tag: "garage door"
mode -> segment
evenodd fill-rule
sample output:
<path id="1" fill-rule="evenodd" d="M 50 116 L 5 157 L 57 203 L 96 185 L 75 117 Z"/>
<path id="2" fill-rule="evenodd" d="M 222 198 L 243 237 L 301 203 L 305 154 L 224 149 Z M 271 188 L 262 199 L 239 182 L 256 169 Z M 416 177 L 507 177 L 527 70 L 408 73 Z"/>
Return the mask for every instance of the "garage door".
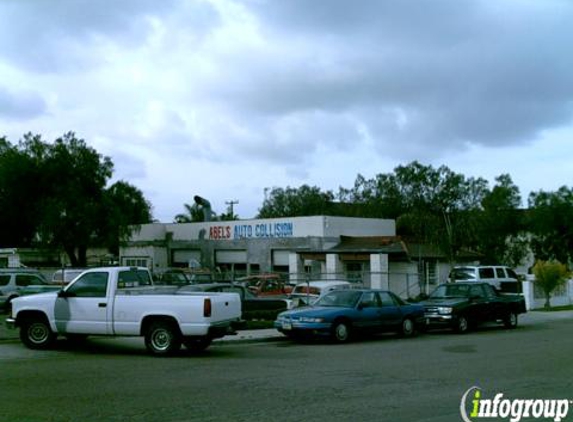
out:
<path id="1" fill-rule="evenodd" d="M 272 253 L 272 262 L 273 266 L 289 266 L 289 259 L 290 251 L 286 250 L 274 250 Z"/>
<path id="2" fill-rule="evenodd" d="M 190 262 L 194 262 L 201 263 L 201 250 L 173 250 L 173 263 L 178 265 L 184 264 L 186 267 Z"/>
<path id="3" fill-rule="evenodd" d="M 246 250 L 220 250 L 216 252 L 216 263 L 219 264 L 246 263 L 247 261 L 247 254 Z"/>

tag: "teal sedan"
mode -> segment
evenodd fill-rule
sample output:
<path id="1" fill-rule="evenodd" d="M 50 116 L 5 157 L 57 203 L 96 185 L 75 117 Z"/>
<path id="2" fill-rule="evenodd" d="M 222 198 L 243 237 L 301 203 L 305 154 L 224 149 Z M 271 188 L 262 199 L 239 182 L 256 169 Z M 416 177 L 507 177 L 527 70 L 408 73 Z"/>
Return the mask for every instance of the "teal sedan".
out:
<path id="1" fill-rule="evenodd" d="M 424 307 L 422 305 L 406 303 L 393 293 L 388 291 L 367 289 L 355 290 L 339 290 L 333 291 L 323 296 L 311 306 L 298 308 L 280 313 L 274 323 L 274 327 L 280 332 L 293 339 L 316 336 L 328 337 L 339 343 L 347 342 L 357 334 L 374 334 L 386 332 L 397 332 L 404 336 L 413 336 L 417 330 L 425 327 Z"/>

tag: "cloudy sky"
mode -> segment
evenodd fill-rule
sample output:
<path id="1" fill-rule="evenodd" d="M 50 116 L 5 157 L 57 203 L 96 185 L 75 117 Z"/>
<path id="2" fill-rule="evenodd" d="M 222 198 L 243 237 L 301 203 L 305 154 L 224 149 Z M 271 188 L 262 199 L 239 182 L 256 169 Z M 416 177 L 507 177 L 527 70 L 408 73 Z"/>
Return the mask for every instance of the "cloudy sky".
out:
<path id="1" fill-rule="evenodd" d="M 79 0 L 0 0 L 0 134 L 16 144 L 26 132 L 40 133 L 46 141 L 54 139 L 71 130 L 115 164 L 114 180 L 123 179 L 140 188 L 153 205 L 156 219 L 169 223 L 196 194 L 209 198 L 217 214 L 226 211 L 225 201 L 238 200 L 235 211 L 241 218 L 253 218 L 263 202 L 265 187 L 298 187 L 304 183 L 337 192 L 340 186 L 351 188 L 358 173 L 369 178 L 415 160 L 427 165 L 444 165 L 467 176 L 483 177 L 492 182 L 501 173 L 509 173 L 525 198 L 532 191 L 573 186 L 573 3 L 569 0 L 359 0 Z"/>

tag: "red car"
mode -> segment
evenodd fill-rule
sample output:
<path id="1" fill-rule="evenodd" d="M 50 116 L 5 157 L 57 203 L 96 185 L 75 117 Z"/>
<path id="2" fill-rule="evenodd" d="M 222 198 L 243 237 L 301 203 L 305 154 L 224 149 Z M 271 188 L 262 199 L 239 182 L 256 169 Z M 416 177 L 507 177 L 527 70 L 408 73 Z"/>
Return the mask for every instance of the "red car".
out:
<path id="1" fill-rule="evenodd" d="M 238 281 L 243 283 L 253 293 L 258 296 L 283 296 L 289 294 L 292 290 L 293 287 L 284 281 L 279 274 L 261 274 L 244 277 L 238 280 Z"/>

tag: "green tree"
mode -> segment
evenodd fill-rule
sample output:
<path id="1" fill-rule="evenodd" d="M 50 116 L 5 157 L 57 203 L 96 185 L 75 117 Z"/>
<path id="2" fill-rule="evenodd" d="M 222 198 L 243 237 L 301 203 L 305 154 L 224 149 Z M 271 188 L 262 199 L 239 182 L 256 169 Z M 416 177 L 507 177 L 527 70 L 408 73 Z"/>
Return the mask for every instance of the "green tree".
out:
<path id="1" fill-rule="evenodd" d="M 42 175 L 38 164 L 15 146 L 11 145 L 5 138 L 0 138 L 0 225 L 2 229 L 0 233 L 0 247 L 21 247 L 26 246 L 33 242 L 41 210 L 35 199 L 42 196 Z"/>
<path id="2" fill-rule="evenodd" d="M 561 262 L 570 262 L 573 254 L 573 190 L 564 186 L 555 192 L 547 192 L 541 191 L 531 193 L 529 197 L 529 226 L 532 233 L 531 245 L 536 258 L 544 260 L 557 260 Z"/>
<path id="3" fill-rule="evenodd" d="M 322 215 L 326 215 L 330 213 L 334 196 L 331 191 L 323 192 L 317 187 L 311 187 L 307 185 L 303 185 L 298 188 L 287 187 L 286 189 L 276 187 L 272 189 L 265 199 L 261 208 L 259 209 L 258 218 L 273 218 L 303 216 Z"/>
<path id="4" fill-rule="evenodd" d="M 145 198 L 141 190 L 125 181 L 117 181 L 104 191 L 103 195 L 104 201 L 103 211 L 99 216 L 104 217 L 97 225 L 102 229 L 97 233 L 100 239 L 114 255 L 118 255 L 120 243 L 128 239 L 134 227 L 143 224 L 148 223 L 152 221 L 152 205 Z"/>
<path id="5" fill-rule="evenodd" d="M 543 290 L 545 297 L 545 302 L 544 307 L 547 308 L 551 307 L 550 301 L 553 291 L 567 280 L 568 274 L 566 266 L 558 261 L 554 260 L 546 261 L 538 260 L 532 269 L 535 276 L 535 283 Z"/>
<path id="6" fill-rule="evenodd" d="M 362 216 L 397 219 L 397 233 L 409 237 L 418 241 L 436 245 L 448 254 L 450 261 L 454 261 L 461 248 L 475 245 L 475 212 L 481 208 L 480 203 L 487 191 L 487 182 L 483 179 L 467 178 L 450 170 L 445 165 L 438 168 L 426 166 L 415 161 L 407 165 L 396 167 L 393 173 L 381 174 L 370 180 L 359 175 L 352 190 L 341 189 L 339 193 L 340 200 L 363 204 L 367 214 Z"/>
<path id="7" fill-rule="evenodd" d="M 527 252 L 527 242 L 524 235 L 525 229 L 523 218 L 524 214 L 520 209 L 521 201 L 519 190 L 507 173 L 496 177 L 496 184 L 483 198 L 482 203 L 483 211 L 479 214 L 478 237 L 478 249 L 484 257 L 483 263 L 490 264 L 507 264 L 516 267 L 523 259 Z"/>
<path id="8" fill-rule="evenodd" d="M 184 204 L 185 212 L 178 214 L 174 218 L 174 223 L 181 223 L 202 222 L 204 217 L 203 212 L 194 205 L 190 205 L 186 203 Z"/>
<path id="9" fill-rule="evenodd" d="M 4 229 L 0 236 L 0 244 L 14 246 L 31 246 L 35 244 L 64 250 L 73 266 L 85 266 L 87 262 L 86 250 L 90 246 L 106 246 L 117 252 L 119 239 L 126 236 L 129 225 L 151 221 L 151 206 L 137 189 L 124 182 L 119 182 L 107 189 L 107 184 L 112 175 L 113 165 L 109 157 L 104 157 L 88 146 L 83 139 L 78 139 L 72 131 L 50 143 L 44 142 L 40 135 L 26 134 L 16 147 L 11 145 L 3 138 L 0 142 L 0 201 L 1 206 L 0 221 L 6 227 L 21 227 L 8 234 Z"/>

